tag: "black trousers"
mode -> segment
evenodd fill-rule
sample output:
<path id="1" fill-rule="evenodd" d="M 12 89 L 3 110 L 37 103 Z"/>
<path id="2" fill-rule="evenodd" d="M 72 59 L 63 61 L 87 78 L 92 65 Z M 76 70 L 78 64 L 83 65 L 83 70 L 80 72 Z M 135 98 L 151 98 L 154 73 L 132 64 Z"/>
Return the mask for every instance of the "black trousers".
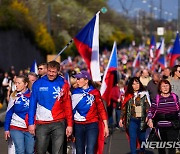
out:
<path id="1" fill-rule="evenodd" d="M 162 141 L 177 141 L 177 137 L 178 137 L 179 130 L 172 128 L 174 127 L 168 127 L 166 128 L 162 127 L 164 128 L 159 128 L 160 132 L 160 134 Z M 169 148 L 168 150 L 168 154 L 176 154 L 176 149 L 174 148 Z M 165 148 L 159 148 L 158 150 L 159 154 L 166 154 L 166 152 Z"/>

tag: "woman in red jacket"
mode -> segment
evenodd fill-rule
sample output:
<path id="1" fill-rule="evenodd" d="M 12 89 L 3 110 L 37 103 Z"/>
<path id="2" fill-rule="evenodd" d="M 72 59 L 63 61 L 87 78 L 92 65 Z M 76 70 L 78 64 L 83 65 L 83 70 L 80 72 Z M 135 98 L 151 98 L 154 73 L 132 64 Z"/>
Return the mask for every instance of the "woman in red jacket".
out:
<path id="1" fill-rule="evenodd" d="M 104 137 L 108 137 L 109 133 L 107 121 L 107 114 L 103 104 L 99 90 L 95 89 L 90 83 L 91 81 L 91 77 L 87 71 L 82 71 L 78 74 L 74 76 L 78 79 L 77 80 L 78 88 L 74 89 L 72 92 L 72 102 L 74 118 L 74 132 L 75 136 L 76 152 L 78 154 L 85 154 L 83 153 L 90 154 L 94 154 L 95 152 L 95 146 L 97 142 L 98 136 L 98 124 L 99 118 L 103 120 L 104 126 Z"/>

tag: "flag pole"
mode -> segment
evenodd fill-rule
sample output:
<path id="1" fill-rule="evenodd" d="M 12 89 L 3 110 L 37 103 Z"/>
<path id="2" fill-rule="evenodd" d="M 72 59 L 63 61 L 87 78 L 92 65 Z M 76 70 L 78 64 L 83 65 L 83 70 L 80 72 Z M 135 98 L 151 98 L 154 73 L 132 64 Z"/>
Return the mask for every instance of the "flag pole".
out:
<path id="1" fill-rule="evenodd" d="M 60 54 L 61 56 L 61 54 L 73 41 L 73 39 L 71 39 L 66 45 L 58 54 L 53 60 L 55 61 L 58 57 Z"/>

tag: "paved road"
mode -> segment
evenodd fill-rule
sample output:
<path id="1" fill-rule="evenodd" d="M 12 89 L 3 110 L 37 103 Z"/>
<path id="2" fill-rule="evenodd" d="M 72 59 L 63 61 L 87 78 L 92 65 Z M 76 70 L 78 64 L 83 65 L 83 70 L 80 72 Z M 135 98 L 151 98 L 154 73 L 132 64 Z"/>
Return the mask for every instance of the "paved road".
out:
<path id="1" fill-rule="evenodd" d="M 108 139 L 106 141 L 107 144 L 105 144 L 104 154 L 130 154 L 130 151 L 129 144 L 126 137 L 125 132 L 120 131 L 122 130 L 116 129 L 115 129 Z M 156 154 L 158 153 L 157 150 L 147 149 L 146 152 L 146 154 Z"/>
<path id="2" fill-rule="evenodd" d="M 130 152 L 129 145 L 124 132 L 120 131 L 119 129 L 115 129 L 111 135 L 106 139 L 104 150 L 104 154 L 130 154 Z M 4 108 L 0 110 L 0 142 L 0 154 L 7 154 L 7 144 L 5 140 L 4 141 L 4 136 L 3 123 L 2 123 L 4 120 L 6 107 L 2 107 Z M 147 154 L 157 154 L 157 150 L 148 149 Z"/>

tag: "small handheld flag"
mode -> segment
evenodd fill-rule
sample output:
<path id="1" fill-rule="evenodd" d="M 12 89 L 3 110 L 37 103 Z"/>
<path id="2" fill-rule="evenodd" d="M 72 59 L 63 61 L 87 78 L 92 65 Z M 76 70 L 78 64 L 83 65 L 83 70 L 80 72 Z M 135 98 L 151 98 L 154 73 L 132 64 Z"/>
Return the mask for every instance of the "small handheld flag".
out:
<path id="1" fill-rule="evenodd" d="M 37 65 L 36 60 L 34 60 L 32 66 L 31 64 L 30 72 L 34 72 L 34 73 L 38 74 L 38 69 Z"/>

